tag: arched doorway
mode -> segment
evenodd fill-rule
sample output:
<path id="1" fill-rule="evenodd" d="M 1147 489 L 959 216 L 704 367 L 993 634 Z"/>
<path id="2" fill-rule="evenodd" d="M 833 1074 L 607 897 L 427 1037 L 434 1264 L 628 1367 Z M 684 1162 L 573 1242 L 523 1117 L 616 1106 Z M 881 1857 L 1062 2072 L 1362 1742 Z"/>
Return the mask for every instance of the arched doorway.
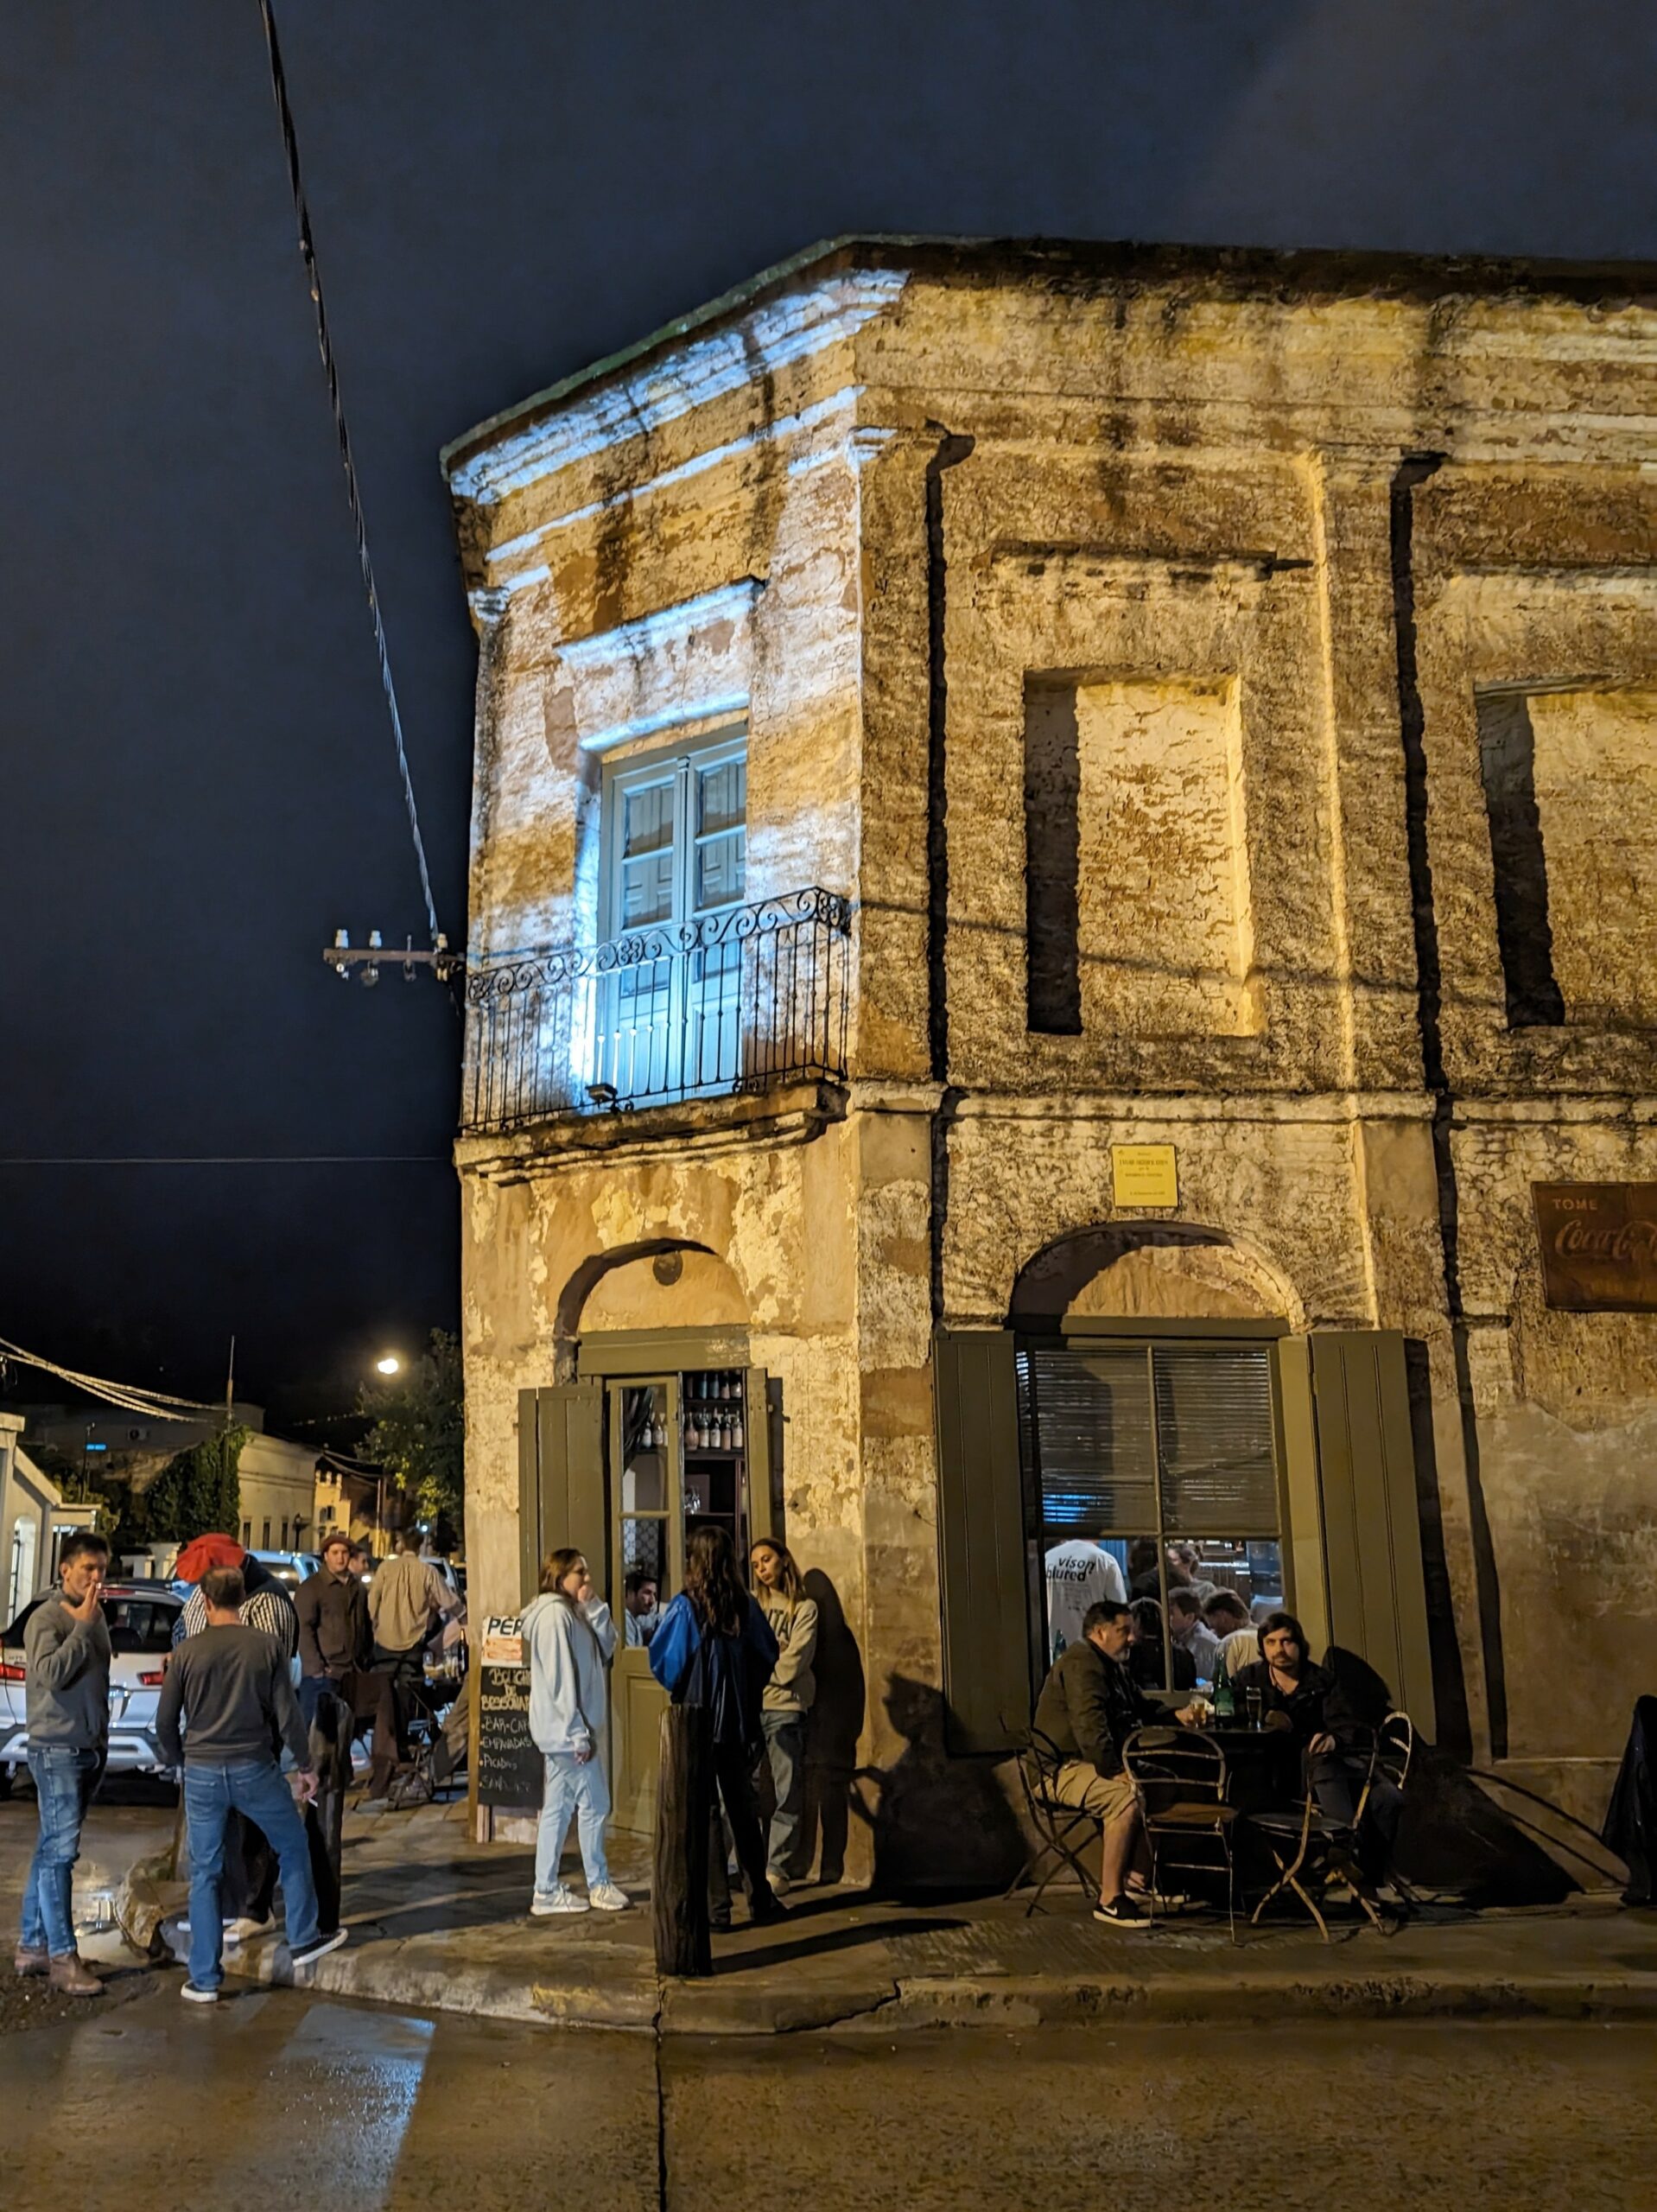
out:
<path id="1" fill-rule="evenodd" d="M 748 1302 L 733 1268 L 702 1244 L 668 1234 L 593 1253 L 571 1271 L 556 1302 L 559 1383 L 528 1394 L 519 1416 L 523 1455 L 520 1496 L 526 1596 L 543 1551 L 568 1542 L 585 1552 L 621 1635 L 611 1678 L 609 1769 L 619 1827 L 645 1832 L 653 1823 L 659 1716 L 666 1698 L 650 1671 L 649 1646 L 662 1611 L 682 1584 L 687 1540 L 702 1525 L 723 1527 L 740 1552 L 773 1527 L 776 1385 L 749 1361 Z"/>

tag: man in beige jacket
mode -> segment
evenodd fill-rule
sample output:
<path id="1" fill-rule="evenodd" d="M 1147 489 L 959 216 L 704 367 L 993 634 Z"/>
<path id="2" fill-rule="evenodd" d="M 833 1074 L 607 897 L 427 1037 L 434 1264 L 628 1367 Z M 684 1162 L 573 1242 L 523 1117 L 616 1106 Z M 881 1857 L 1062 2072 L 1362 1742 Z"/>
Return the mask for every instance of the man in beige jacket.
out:
<path id="1" fill-rule="evenodd" d="M 433 1567 L 419 1556 L 419 1535 L 404 1530 L 395 1536 L 395 1554 L 380 1566 L 368 1586 L 367 1601 L 374 1639 L 374 1667 L 390 1673 L 396 1683 L 422 1679 L 424 1649 L 438 1618 L 454 1610 L 454 1596 Z"/>

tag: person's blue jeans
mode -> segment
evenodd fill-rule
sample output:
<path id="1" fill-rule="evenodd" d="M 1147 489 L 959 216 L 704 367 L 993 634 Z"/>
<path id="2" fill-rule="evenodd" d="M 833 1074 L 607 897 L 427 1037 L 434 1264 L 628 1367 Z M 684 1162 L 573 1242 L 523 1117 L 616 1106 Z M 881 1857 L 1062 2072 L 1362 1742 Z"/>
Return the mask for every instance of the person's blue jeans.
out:
<path id="1" fill-rule="evenodd" d="M 287 1940 L 293 1952 L 315 1942 L 319 1931 L 319 1910 L 303 1820 L 274 1758 L 229 1764 L 186 1759 L 183 1791 L 191 1868 L 189 1970 L 191 1981 L 199 1988 L 216 1989 L 223 1980 L 220 1888 L 228 1816 L 234 1809 L 261 1829 L 276 1853 L 284 1900 Z"/>
<path id="2" fill-rule="evenodd" d="M 561 1886 L 560 1863 L 571 1819 L 576 1817 L 582 1861 L 589 1891 L 610 1881 L 603 1834 L 612 1805 L 601 1764 L 596 1756 L 581 1764 L 569 1753 L 544 1754 L 543 1802 L 539 1820 L 536 1859 L 535 1893 L 540 1897 L 551 1897 Z"/>
<path id="3" fill-rule="evenodd" d="M 56 1958 L 75 1953 L 76 1946 L 72 1912 L 73 1875 L 86 1813 L 103 1774 L 106 1757 L 103 1751 L 48 1745 L 30 1748 L 26 1757 L 38 1796 L 39 1834 L 24 1892 L 21 1934 L 22 1945 L 31 1949 L 47 1948 Z"/>
<path id="4" fill-rule="evenodd" d="M 762 1726 L 776 1803 L 769 1827 L 768 1867 L 771 1876 L 789 1876 L 799 1827 L 804 1792 L 804 1717 L 801 1713 L 781 1710 L 762 1712 Z"/>

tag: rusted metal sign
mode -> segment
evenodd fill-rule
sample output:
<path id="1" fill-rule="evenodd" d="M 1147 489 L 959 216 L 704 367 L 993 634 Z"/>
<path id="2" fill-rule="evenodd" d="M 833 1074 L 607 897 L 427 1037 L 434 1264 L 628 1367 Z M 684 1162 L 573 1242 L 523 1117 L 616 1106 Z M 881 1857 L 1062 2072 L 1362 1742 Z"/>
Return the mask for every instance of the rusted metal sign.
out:
<path id="1" fill-rule="evenodd" d="M 1552 1309 L 1583 1312 L 1657 1312 L 1657 1184 L 1537 1184 L 1532 1185 L 1542 1264 L 1546 1304 Z"/>

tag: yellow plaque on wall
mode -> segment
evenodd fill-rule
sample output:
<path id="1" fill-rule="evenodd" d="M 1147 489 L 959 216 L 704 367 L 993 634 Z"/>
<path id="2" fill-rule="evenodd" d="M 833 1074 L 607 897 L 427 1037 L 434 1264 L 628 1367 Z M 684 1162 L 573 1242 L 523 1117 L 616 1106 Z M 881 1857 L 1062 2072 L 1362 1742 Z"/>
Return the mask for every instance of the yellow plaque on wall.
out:
<path id="1" fill-rule="evenodd" d="M 1175 1147 L 1165 1144 L 1113 1145 L 1111 1150 L 1114 1204 L 1120 1207 L 1175 1207 L 1178 1202 Z"/>

